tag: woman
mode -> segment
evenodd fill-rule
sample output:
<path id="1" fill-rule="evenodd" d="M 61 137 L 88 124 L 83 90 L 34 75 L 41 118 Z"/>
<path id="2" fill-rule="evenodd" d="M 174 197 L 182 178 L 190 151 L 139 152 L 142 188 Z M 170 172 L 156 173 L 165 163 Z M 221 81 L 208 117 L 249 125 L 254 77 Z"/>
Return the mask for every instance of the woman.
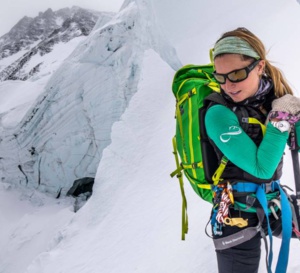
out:
<path id="1" fill-rule="evenodd" d="M 212 215 L 212 226 L 214 239 L 230 238 L 242 230 L 251 227 L 256 227 L 259 223 L 258 214 L 240 209 L 233 203 L 245 204 L 246 207 L 260 207 L 259 201 L 247 190 L 241 190 L 242 185 L 253 185 L 269 184 L 280 179 L 282 171 L 282 158 L 289 136 L 290 131 L 298 117 L 300 109 L 300 100 L 292 96 L 293 92 L 281 73 L 276 67 L 272 66 L 266 58 L 266 51 L 263 44 L 255 35 L 245 28 L 239 28 L 224 34 L 217 42 L 213 50 L 213 57 L 215 68 L 214 78 L 220 84 L 223 103 L 212 102 L 205 116 L 206 130 L 219 159 L 226 157 L 228 162 L 219 182 L 214 191 L 214 209 Z M 254 273 L 258 272 L 260 257 L 261 234 L 257 233 L 251 239 L 237 243 L 231 247 L 224 249 L 216 249 L 219 273 Z M 254 118 L 256 123 L 252 124 L 249 118 Z M 264 122 L 266 126 L 265 135 L 263 132 Z M 240 236 L 230 242 L 239 240 Z M 266 220 L 263 225 L 266 229 Z"/>

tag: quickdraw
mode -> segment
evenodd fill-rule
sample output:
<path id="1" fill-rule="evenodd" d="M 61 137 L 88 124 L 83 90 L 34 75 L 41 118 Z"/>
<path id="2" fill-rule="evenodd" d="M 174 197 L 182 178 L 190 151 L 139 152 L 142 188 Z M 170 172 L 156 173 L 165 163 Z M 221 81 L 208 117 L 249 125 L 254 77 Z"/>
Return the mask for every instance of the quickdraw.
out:
<path id="1" fill-rule="evenodd" d="M 225 218 L 227 218 L 229 213 L 229 206 L 231 205 L 231 201 L 226 188 L 224 188 L 221 195 L 221 200 L 219 204 L 218 213 L 217 211 L 216 219 L 220 224 L 224 223 Z"/>
<path id="2" fill-rule="evenodd" d="M 225 224 L 225 225 L 236 226 L 242 228 L 248 226 L 248 221 L 247 219 L 239 218 L 233 218 L 229 217 L 229 212 L 230 206 L 234 204 L 234 200 L 232 188 L 231 184 L 228 181 L 226 186 L 226 184 L 220 185 L 218 186 L 215 192 L 215 208 L 216 212 L 215 217 L 217 223 L 218 224 L 214 223 L 215 229 L 214 227 L 215 231 L 217 226 L 218 228 L 218 232 L 220 232 L 221 228 L 221 226 Z"/>

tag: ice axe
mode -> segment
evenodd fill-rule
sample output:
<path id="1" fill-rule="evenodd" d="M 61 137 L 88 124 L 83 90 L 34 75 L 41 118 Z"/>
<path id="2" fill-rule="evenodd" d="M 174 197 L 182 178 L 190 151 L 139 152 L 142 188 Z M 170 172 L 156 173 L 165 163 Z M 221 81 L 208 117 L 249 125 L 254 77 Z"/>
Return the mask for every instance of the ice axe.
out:
<path id="1" fill-rule="evenodd" d="M 296 196 L 299 203 L 300 200 L 300 174 L 299 157 L 299 151 L 298 153 L 299 148 L 297 144 L 296 147 L 296 148 L 291 150 L 291 153 L 293 165 L 294 178 L 295 186 Z"/>
<path id="2" fill-rule="evenodd" d="M 291 144 L 291 153 L 293 165 L 294 179 L 296 195 L 297 200 L 299 200 L 298 203 L 300 200 L 300 175 L 299 156 L 299 148 L 300 148 L 298 144 L 295 125 L 292 131 L 290 136 Z"/>

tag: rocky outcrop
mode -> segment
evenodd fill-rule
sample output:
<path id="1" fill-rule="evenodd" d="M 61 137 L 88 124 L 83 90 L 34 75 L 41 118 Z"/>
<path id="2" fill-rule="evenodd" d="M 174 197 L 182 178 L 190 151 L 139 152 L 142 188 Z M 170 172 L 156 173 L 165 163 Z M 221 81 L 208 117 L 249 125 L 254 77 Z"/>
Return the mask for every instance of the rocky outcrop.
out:
<path id="1" fill-rule="evenodd" d="M 38 16 L 34 18 L 24 17 L 6 34 L 0 38 L 0 64 L 2 68 L 0 72 L 0 81 L 11 80 L 26 80 L 36 74 L 38 71 L 39 64 L 29 65 L 31 58 L 36 55 L 44 56 L 52 51 L 56 44 L 62 43 L 66 43 L 75 38 L 82 36 L 88 36 L 99 18 L 103 16 L 102 20 L 107 21 L 111 19 L 112 13 L 95 12 L 77 7 L 70 8 L 66 8 L 53 12 L 50 8 L 44 12 L 40 12 Z M 25 51 L 20 57 L 8 64 L 1 65 L 1 60 L 20 53 L 21 51 Z M 40 64 L 44 61 L 41 59 Z M 25 69 L 26 65 L 29 68 Z"/>

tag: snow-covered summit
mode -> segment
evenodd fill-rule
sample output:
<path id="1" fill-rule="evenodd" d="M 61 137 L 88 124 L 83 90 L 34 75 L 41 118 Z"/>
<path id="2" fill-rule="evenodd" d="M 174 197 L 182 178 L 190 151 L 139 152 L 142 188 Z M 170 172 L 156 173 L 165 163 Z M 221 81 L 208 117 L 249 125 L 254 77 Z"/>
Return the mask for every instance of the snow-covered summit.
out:
<path id="1" fill-rule="evenodd" d="M 87 10 L 78 7 L 66 8 L 54 12 L 50 8 L 44 12 L 40 12 L 38 16 L 34 18 L 24 17 L 6 34 L 0 38 L 0 81 L 11 80 L 26 80 L 35 76 L 35 80 L 46 74 L 45 67 L 59 60 L 53 58 L 50 53 L 61 45 L 73 40 L 72 44 L 74 48 L 82 39 L 77 38 L 88 36 L 98 19 L 101 18 L 102 25 L 112 18 L 113 13 L 100 12 Z"/>
<path id="2" fill-rule="evenodd" d="M 71 20 L 84 22 L 89 28 L 93 28 L 94 24 L 98 17 L 102 15 L 108 16 L 112 17 L 113 13 L 109 13 L 94 11 L 86 10 L 75 6 L 71 8 L 65 8 L 55 11 L 50 8 L 44 12 L 40 12 L 35 18 L 31 18 L 26 16 L 21 19 L 8 33 L 0 37 L 0 50 L 1 54 L 0 57 L 1 59 L 14 54 L 20 50 L 26 48 L 31 45 L 35 43 L 36 41 L 45 39 L 49 37 L 53 32 L 58 30 L 62 27 L 66 20 Z M 88 16 L 89 21 L 85 20 Z"/>

